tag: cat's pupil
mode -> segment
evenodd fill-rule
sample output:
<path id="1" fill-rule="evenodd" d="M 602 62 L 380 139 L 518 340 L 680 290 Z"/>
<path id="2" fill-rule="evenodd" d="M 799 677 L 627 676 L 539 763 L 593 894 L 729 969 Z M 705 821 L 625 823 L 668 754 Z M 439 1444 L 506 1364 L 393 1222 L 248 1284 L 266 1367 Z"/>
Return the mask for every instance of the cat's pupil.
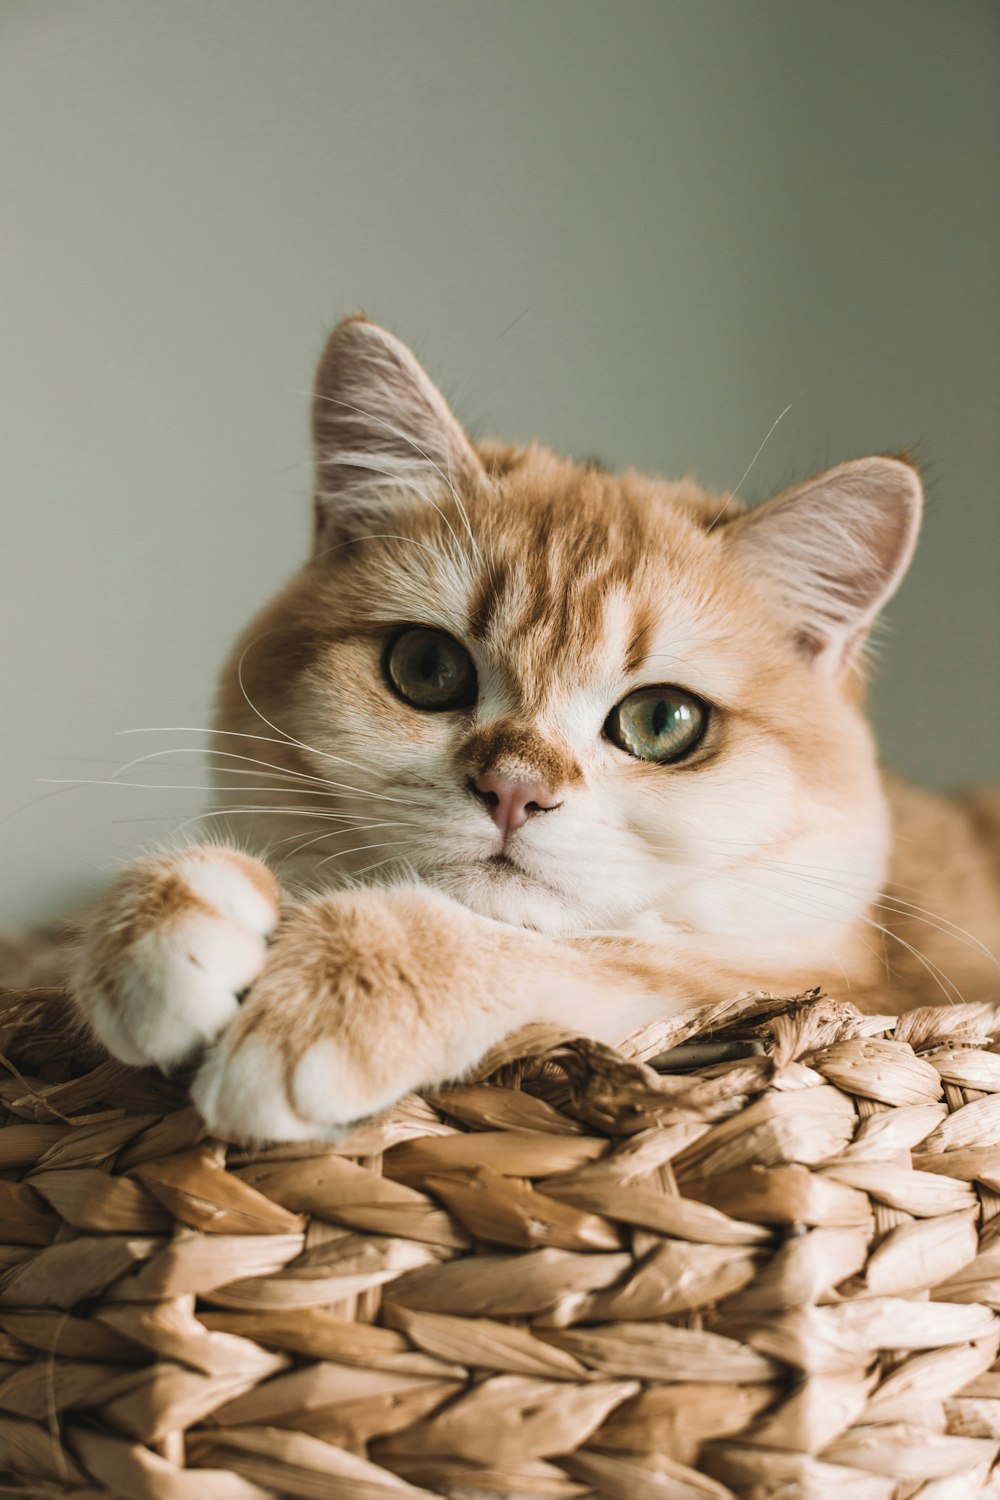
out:
<path id="1" fill-rule="evenodd" d="M 671 717 L 667 703 L 661 698 L 655 705 L 652 718 L 652 725 L 653 733 L 657 736 L 661 735 L 666 728 Z"/>
<path id="2" fill-rule="evenodd" d="M 422 654 L 420 667 L 422 680 L 442 685 L 448 674 L 446 665 L 442 660 L 440 652 L 435 644 L 429 644 Z"/>

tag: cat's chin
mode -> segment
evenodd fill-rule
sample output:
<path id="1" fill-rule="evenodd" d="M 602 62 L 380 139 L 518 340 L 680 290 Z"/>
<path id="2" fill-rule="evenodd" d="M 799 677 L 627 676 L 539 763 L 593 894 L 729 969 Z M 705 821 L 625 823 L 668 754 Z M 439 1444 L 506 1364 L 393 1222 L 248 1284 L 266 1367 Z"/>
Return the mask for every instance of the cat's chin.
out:
<path id="1" fill-rule="evenodd" d="M 477 914 L 511 925 L 557 936 L 580 932 L 594 925 L 578 905 L 521 867 L 507 856 L 502 854 L 488 857 L 469 866 L 439 870 L 423 877 Z"/>

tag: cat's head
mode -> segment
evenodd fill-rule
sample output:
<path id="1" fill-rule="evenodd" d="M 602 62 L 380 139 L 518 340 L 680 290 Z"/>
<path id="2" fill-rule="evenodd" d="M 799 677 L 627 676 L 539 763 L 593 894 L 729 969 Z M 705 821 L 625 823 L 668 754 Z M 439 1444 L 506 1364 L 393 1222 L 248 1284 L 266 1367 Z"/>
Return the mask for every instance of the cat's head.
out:
<path id="1" fill-rule="evenodd" d="M 876 456 L 841 465 L 752 510 L 687 481 L 676 483 L 569 462 L 542 448 L 472 443 L 412 354 L 385 330 L 356 318 L 334 331 L 320 366 L 313 414 L 318 479 L 313 557 L 248 629 L 223 676 L 217 749 L 267 762 L 255 794 L 238 797 L 230 774 L 223 799 L 259 806 L 242 828 L 301 875 L 385 879 L 413 871 L 486 915 L 555 932 L 627 926 L 653 915 L 677 930 L 767 942 L 840 927 L 870 899 L 883 876 L 888 837 L 870 735 L 858 704 L 861 651 L 876 614 L 898 585 L 913 550 L 921 507 L 920 481 L 909 463 Z M 795 900 L 783 889 L 797 870 Z"/>

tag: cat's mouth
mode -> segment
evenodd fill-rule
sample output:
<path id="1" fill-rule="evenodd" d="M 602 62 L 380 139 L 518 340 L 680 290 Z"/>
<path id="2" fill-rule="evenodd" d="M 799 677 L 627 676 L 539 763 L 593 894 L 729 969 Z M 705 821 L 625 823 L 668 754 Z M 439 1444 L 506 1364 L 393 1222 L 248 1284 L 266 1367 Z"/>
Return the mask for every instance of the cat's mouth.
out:
<path id="1" fill-rule="evenodd" d="M 498 879 L 506 881 L 515 880 L 551 891 L 555 889 L 534 871 L 527 868 L 506 852 L 499 852 L 485 857 L 482 861 L 483 867 L 495 875 Z"/>
<path id="2" fill-rule="evenodd" d="M 515 874 L 526 878 L 527 872 L 505 852 L 499 852 L 484 858 L 483 863 L 486 868 L 500 875 Z"/>

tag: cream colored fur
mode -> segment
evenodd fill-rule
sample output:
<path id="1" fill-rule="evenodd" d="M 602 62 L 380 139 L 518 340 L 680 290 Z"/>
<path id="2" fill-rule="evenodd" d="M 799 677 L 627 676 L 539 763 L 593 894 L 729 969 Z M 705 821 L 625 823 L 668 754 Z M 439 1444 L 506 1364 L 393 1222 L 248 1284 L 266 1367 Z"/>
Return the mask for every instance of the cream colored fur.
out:
<path id="1" fill-rule="evenodd" d="M 995 801 L 935 798 L 882 780 L 861 706 L 864 638 L 911 558 L 920 518 L 920 480 L 906 461 L 874 457 L 839 466 L 753 511 L 694 486 L 578 466 L 538 447 L 473 446 L 409 351 L 375 325 L 352 319 L 334 331 L 319 371 L 315 409 L 317 508 L 313 558 L 250 626 L 222 676 L 214 753 L 222 806 L 238 800 L 234 844 L 163 853 L 128 870 L 91 917 L 74 965 L 79 1010 L 115 1056 L 165 1067 L 204 1054 L 192 1092 L 213 1129 L 239 1137 L 301 1138 L 337 1131 L 415 1088 L 462 1076 L 493 1043 L 524 1022 L 547 1019 L 614 1041 L 677 1006 L 757 987 L 790 994 L 816 985 L 868 1008 L 996 996 L 1000 917 Z M 637 760 L 608 736 L 609 712 L 637 689 L 665 683 L 694 695 L 710 709 L 705 738 L 676 765 Z M 468 650 L 477 675 L 474 702 L 431 713 L 401 700 L 386 677 L 386 651 L 407 625 L 445 632 Z M 493 784 L 534 789 L 523 824 L 505 833 L 489 809 Z"/>

